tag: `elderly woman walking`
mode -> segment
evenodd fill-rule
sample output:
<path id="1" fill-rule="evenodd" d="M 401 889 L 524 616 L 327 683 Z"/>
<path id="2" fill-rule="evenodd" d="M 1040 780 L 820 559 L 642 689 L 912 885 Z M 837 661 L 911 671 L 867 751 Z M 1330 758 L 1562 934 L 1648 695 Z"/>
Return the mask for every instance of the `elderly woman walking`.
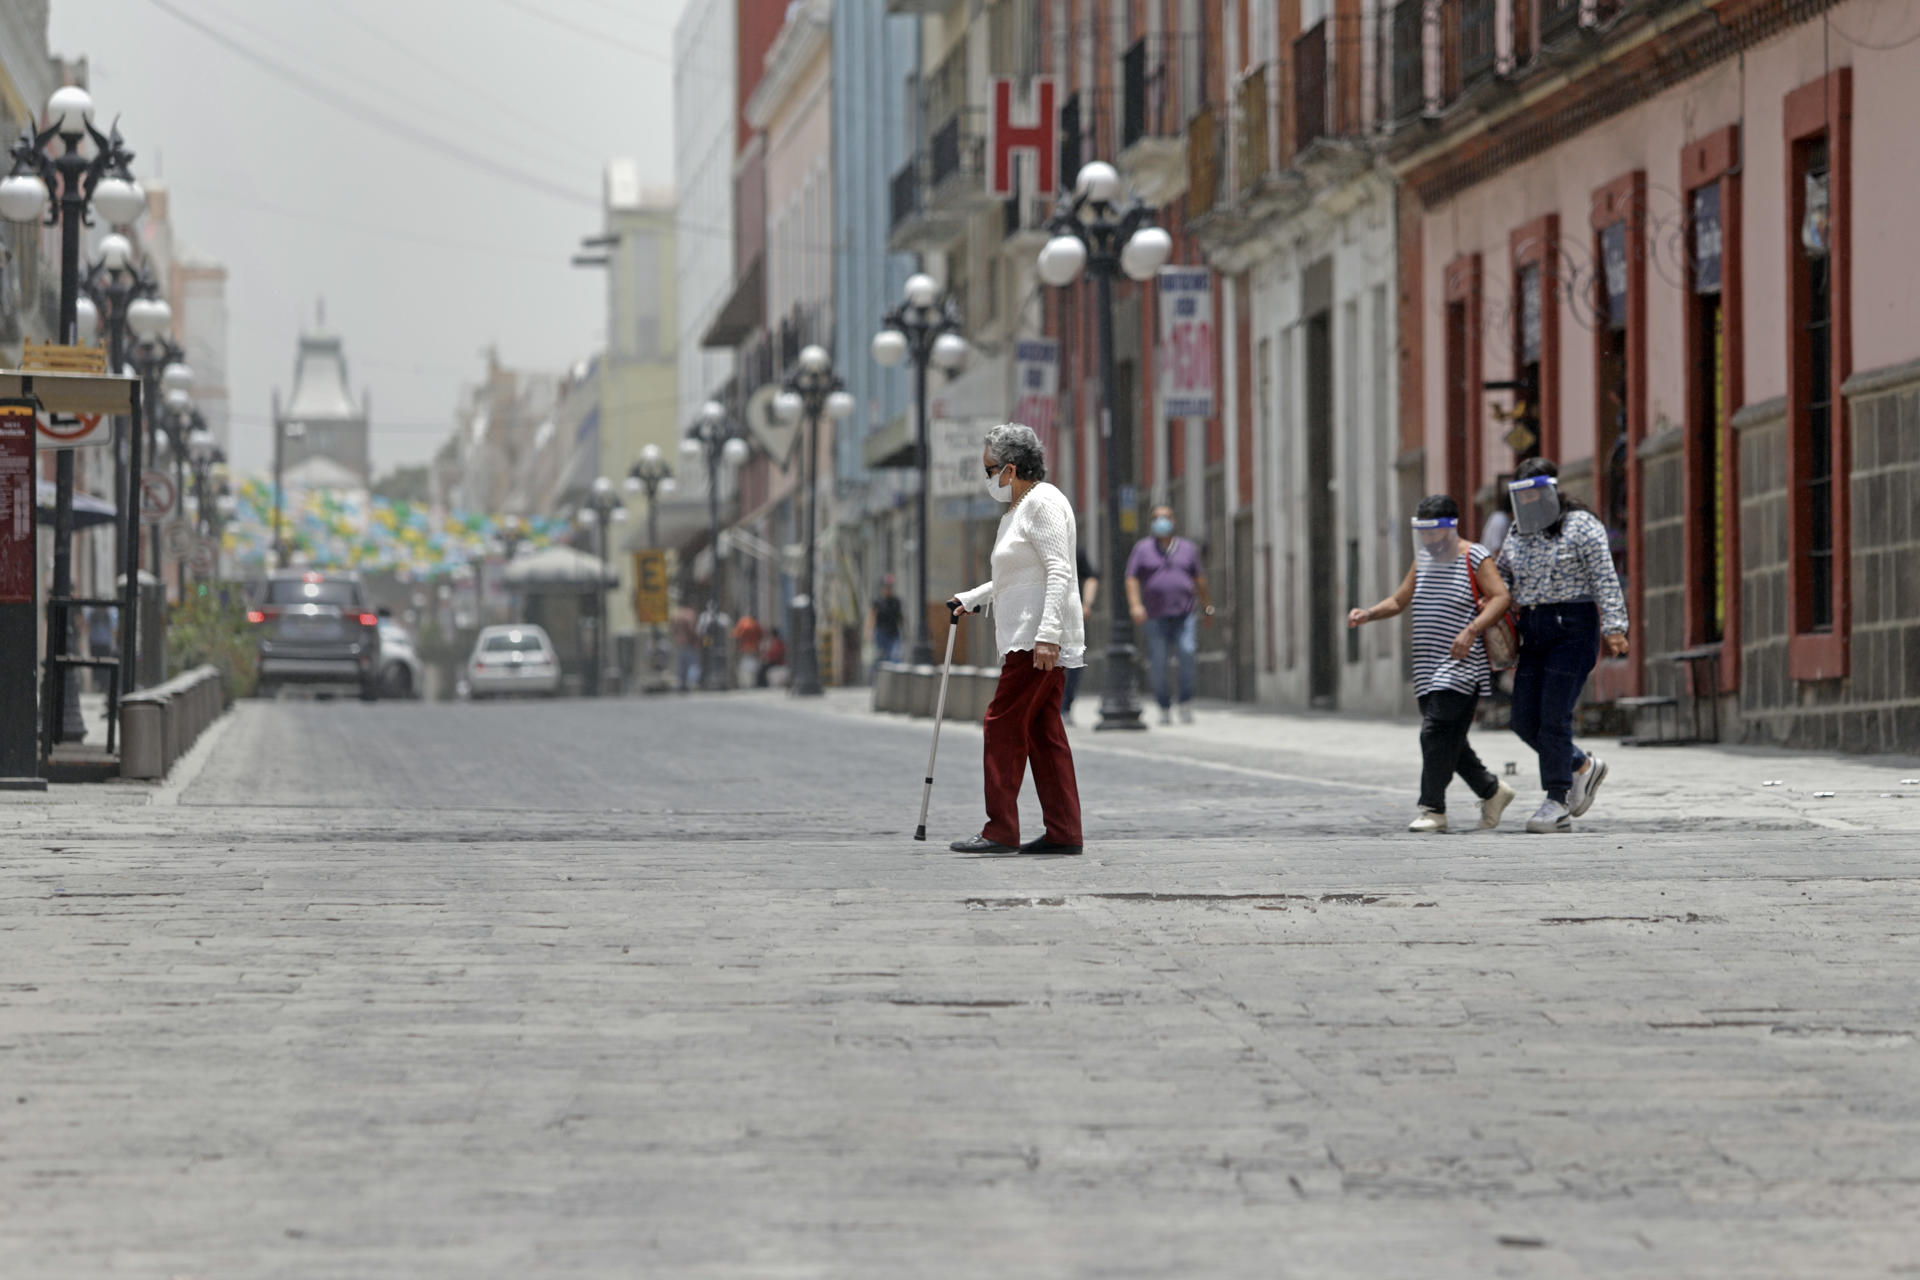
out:
<path id="1" fill-rule="evenodd" d="M 1084 666 L 1084 619 L 1076 579 L 1076 525 L 1071 505 L 1060 489 L 1046 483 L 1043 450 L 1035 431 L 1025 425 L 1005 424 L 988 431 L 983 457 L 988 493 L 1011 509 L 1002 517 L 991 556 L 992 580 L 947 601 L 954 618 L 990 605 L 1003 662 L 995 695 L 984 717 L 986 824 L 979 834 L 950 844 L 955 852 L 1074 855 L 1082 853 L 1081 819 L 1073 761 L 1060 710 L 1066 669 Z M 1044 836 L 1022 846 L 1017 799 L 1029 762 L 1044 815 Z"/>

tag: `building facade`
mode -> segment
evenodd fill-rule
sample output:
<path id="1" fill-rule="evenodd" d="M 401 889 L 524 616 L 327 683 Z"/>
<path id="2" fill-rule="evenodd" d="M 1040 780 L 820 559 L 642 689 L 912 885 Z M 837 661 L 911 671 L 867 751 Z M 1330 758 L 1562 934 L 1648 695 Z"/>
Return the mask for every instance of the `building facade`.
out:
<path id="1" fill-rule="evenodd" d="M 1920 59 L 1920 12 L 1889 0 L 1726 0 L 1715 6 L 1564 2 L 1515 7 L 1503 0 L 1396 22 L 1394 115 L 1408 123 L 1393 147 L 1404 200 L 1402 321 L 1411 391 L 1401 402 L 1420 444 L 1426 482 L 1491 510 L 1516 462 L 1536 452 L 1558 459 L 1567 488 L 1589 502 L 1611 531 L 1632 617 L 1632 657 L 1602 662 L 1589 694 L 1602 707 L 1629 697 L 1674 698 L 1688 727 L 1734 740 L 1817 748 L 1913 750 L 1920 738 L 1920 576 L 1913 569 L 1920 489 L 1920 295 L 1903 225 L 1901 138 Z"/>

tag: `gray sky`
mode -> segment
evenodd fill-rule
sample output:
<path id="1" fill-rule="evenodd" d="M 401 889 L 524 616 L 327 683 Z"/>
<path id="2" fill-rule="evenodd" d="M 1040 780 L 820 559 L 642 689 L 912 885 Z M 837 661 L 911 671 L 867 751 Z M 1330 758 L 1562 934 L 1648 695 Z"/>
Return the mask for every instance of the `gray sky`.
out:
<path id="1" fill-rule="evenodd" d="M 600 163 L 614 154 L 634 156 L 648 185 L 672 183 L 672 28 L 684 0 L 52 0 L 51 47 L 65 57 L 88 56 L 98 119 L 120 118 L 140 176 L 165 176 L 179 246 L 227 265 L 234 466 L 264 471 L 270 458 L 270 392 L 289 389 L 297 334 L 324 295 L 328 326 L 343 336 L 355 391 L 372 390 L 376 473 L 428 458 L 448 434 L 459 384 L 477 380 L 489 343 L 510 367 L 559 369 L 599 348 L 606 327 L 603 274 L 568 265 L 580 237 L 599 230 Z M 269 69 L 168 12 L 174 9 L 286 69 Z M 357 119 L 298 86 L 302 75 L 325 97 L 380 119 Z"/>

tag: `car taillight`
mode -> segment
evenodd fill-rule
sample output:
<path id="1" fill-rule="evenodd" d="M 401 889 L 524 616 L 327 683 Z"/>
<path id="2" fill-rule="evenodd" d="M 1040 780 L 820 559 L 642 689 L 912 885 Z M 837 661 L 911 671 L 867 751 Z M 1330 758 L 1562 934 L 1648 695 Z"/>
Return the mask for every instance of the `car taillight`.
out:
<path id="1" fill-rule="evenodd" d="M 247 619 L 249 623 L 256 624 L 264 622 L 266 617 L 265 612 L 258 610 L 249 610 L 247 614 Z"/>
<path id="2" fill-rule="evenodd" d="M 378 614 L 372 613 L 361 613 L 358 618 L 359 624 L 364 627 L 377 627 L 379 622 Z"/>

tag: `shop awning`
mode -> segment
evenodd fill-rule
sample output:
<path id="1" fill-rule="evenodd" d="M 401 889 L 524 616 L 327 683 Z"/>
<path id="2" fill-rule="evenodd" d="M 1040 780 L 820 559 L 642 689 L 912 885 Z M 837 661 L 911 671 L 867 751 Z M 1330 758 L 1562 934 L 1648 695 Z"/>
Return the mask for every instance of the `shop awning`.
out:
<path id="1" fill-rule="evenodd" d="M 731 349 L 738 346 L 752 336 L 764 323 L 765 309 L 764 256 L 756 256 L 738 278 L 733 291 L 718 315 L 700 340 L 703 348 Z"/>

